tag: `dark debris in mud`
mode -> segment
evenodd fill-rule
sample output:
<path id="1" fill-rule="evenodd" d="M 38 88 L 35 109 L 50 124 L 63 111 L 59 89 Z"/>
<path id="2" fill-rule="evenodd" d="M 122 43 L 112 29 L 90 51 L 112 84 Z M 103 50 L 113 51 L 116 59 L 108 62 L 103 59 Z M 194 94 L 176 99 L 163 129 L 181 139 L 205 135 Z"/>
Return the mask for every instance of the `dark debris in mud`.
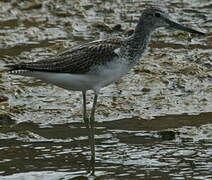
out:
<path id="1" fill-rule="evenodd" d="M 17 122 L 13 119 L 12 119 L 10 114 L 4 113 L 0 113 L 0 126 L 8 126 L 16 123 Z"/>

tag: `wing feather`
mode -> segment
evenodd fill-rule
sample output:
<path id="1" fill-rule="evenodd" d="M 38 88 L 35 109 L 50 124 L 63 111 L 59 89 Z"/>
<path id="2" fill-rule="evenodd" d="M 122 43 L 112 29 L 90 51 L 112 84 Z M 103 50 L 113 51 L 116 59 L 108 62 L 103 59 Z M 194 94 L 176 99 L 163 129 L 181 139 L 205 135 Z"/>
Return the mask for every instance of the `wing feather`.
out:
<path id="1" fill-rule="evenodd" d="M 52 58 L 42 60 L 35 62 L 15 64 L 13 65 L 8 65 L 9 69 L 10 68 L 9 72 L 17 72 L 18 70 L 23 71 L 40 71 L 51 72 L 64 73 L 81 74 L 85 73 L 89 71 L 93 65 L 100 65 L 110 61 L 113 60 L 114 57 L 119 56 L 115 53 L 115 49 L 119 48 L 123 45 L 124 41 L 120 38 L 112 38 L 114 39 L 99 40 L 88 43 L 81 45 L 75 46 L 64 52 L 59 54 L 56 56 Z"/>

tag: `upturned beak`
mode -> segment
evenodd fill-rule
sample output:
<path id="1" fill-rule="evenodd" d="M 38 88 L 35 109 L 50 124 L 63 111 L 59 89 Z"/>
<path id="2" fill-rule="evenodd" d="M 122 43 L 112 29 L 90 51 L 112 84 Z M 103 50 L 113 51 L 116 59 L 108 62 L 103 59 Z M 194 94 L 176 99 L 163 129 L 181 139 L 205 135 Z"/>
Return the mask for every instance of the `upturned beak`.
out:
<path id="1" fill-rule="evenodd" d="M 170 20 L 171 19 L 164 18 L 165 22 L 169 25 L 169 27 L 185 31 L 196 34 L 200 35 L 205 36 L 206 34 L 202 32 L 189 28 L 175 22 Z"/>

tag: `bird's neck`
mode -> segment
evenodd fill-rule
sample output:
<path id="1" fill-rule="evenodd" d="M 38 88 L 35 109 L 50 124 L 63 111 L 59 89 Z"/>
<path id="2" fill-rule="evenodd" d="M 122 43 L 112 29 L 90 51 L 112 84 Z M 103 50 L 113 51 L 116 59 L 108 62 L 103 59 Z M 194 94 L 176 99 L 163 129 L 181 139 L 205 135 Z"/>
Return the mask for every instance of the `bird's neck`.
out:
<path id="1" fill-rule="evenodd" d="M 150 35 L 151 37 L 152 30 L 147 27 L 149 26 L 144 24 L 146 23 L 140 19 L 139 23 L 137 25 L 133 34 L 129 39 L 128 44 L 128 55 L 131 61 L 138 61 L 141 57 L 147 47 L 148 44 L 150 40 Z"/>

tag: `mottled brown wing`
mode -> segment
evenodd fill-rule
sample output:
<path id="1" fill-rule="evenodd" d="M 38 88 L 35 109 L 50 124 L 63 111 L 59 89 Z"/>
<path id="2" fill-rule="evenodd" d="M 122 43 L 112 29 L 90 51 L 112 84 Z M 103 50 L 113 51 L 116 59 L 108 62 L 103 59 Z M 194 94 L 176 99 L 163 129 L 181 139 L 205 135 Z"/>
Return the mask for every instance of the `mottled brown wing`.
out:
<path id="1" fill-rule="evenodd" d="M 95 41 L 81 45 L 75 46 L 64 52 L 60 54 L 55 57 L 48 59 L 41 60 L 36 62 L 24 63 L 17 64 L 13 65 L 9 65 L 7 66 L 11 69 L 9 71 L 11 72 L 19 70 L 39 71 L 52 72 L 63 73 L 82 74 L 88 72 L 93 65 L 100 65 L 112 60 L 114 60 L 112 59 L 118 55 L 114 52 L 115 49 L 120 47 L 121 46 L 123 42 L 121 38 L 113 38 L 115 39 L 110 39 Z"/>

